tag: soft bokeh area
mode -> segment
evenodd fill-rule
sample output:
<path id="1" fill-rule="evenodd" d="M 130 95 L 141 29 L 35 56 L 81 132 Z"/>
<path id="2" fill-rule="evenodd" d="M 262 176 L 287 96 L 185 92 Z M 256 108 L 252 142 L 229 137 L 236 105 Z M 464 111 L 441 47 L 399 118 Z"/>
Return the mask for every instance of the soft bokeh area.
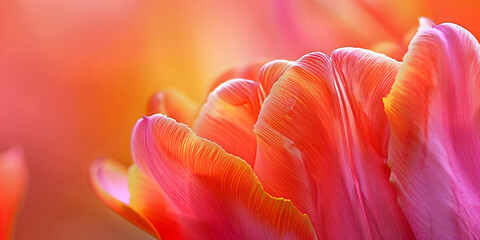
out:
<path id="1" fill-rule="evenodd" d="M 328 0 L 192 1 L 96 0 L 2 0 L 0 4 L 0 151 L 16 146 L 23 149 L 30 175 L 27 197 L 19 216 L 14 239 L 151 239 L 151 237 L 118 216 L 101 203 L 92 193 L 87 180 L 88 167 L 93 160 L 102 156 L 112 157 L 127 164 L 131 161 L 129 145 L 131 130 L 134 124 L 145 112 L 148 98 L 158 90 L 169 88 L 177 88 L 196 101 L 200 101 L 209 84 L 224 71 L 256 61 L 275 59 L 296 59 L 307 52 L 318 51 L 329 53 L 336 48 L 346 46 L 373 48 L 394 47 L 401 59 L 402 50 L 417 27 L 418 17 L 426 16 L 437 22 L 454 22 L 468 29 L 477 37 L 480 33 L 479 1 L 432 1 Z"/>

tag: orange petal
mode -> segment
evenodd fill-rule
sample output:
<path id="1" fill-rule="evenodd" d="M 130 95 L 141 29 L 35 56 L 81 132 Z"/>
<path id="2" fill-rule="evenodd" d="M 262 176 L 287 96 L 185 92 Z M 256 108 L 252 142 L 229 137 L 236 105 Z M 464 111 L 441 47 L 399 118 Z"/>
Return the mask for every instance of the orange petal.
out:
<path id="1" fill-rule="evenodd" d="M 157 93 L 151 97 L 147 107 L 147 114 L 152 115 L 158 113 L 164 114 L 181 122 L 190 126 L 195 118 L 197 114 L 197 105 L 190 99 L 180 92 L 171 89 L 163 91 Z"/>
<path id="2" fill-rule="evenodd" d="M 287 200 L 274 198 L 266 194 L 248 164 L 241 159 L 226 153 L 216 144 L 196 136 L 188 127 L 162 115 L 154 115 L 140 120 L 137 124 L 133 133 L 132 146 L 135 163 L 146 171 L 150 172 L 169 198 L 185 218 L 193 220 L 194 224 L 188 229 L 193 233 L 206 238 L 215 239 L 250 239 L 254 238 L 263 239 L 295 238 L 300 239 L 316 239 L 315 234 L 307 216 L 302 214 Z"/>
<path id="3" fill-rule="evenodd" d="M 253 167 L 256 151 L 256 137 L 252 130 L 257 118 L 264 100 L 269 93 L 272 86 L 283 72 L 289 67 L 291 63 L 287 61 L 274 61 L 267 64 L 259 70 L 257 82 L 243 79 L 236 79 L 230 80 L 222 84 L 210 94 L 208 101 L 202 108 L 196 121 L 193 128 L 196 134 L 201 137 L 213 141 L 221 146 L 226 152 L 240 157 L 245 160 Z"/>
<path id="4" fill-rule="evenodd" d="M 267 191 L 273 195 L 289 198 L 303 212 L 311 218 L 318 236 L 327 239 L 352 239 L 385 238 L 406 239 L 411 237 L 411 232 L 395 200 L 393 190 L 388 181 L 388 171 L 382 151 L 387 137 L 386 118 L 383 112 L 382 99 L 389 91 L 398 67 L 397 62 L 382 55 L 363 50 L 349 49 L 342 49 L 335 51 L 331 59 L 320 53 L 314 53 L 304 56 L 285 72 L 274 86 L 260 113 L 255 129 L 258 139 L 257 157 L 254 170 Z"/>
<path id="5" fill-rule="evenodd" d="M 202 108 L 196 121 L 193 129 L 198 136 L 212 141 L 218 144 L 227 152 L 246 160 L 252 167 L 254 163 L 256 148 L 256 138 L 253 132 L 253 126 L 257 119 L 258 113 L 260 109 L 260 99 L 257 91 L 258 87 L 257 83 L 250 80 L 234 79 L 221 84 L 216 90 L 211 93 L 207 102 Z"/>
<path id="6" fill-rule="evenodd" d="M 131 208 L 140 213 L 146 218 L 147 218 L 157 231 L 160 236 L 165 239 L 180 239 L 189 236 L 182 228 L 182 223 L 177 216 L 177 212 L 164 193 L 153 179 L 140 170 L 137 166 L 133 165 L 129 167 L 128 174 L 128 189 L 131 195 L 130 200 L 130 204 Z"/>
<path id="7" fill-rule="evenodd" d="M 6 152 L 5 152 L 0 155 L 0 187 L 1 191 L 0 196 L 0 239 L 12 239 L 15 222 L 15 219 L 21 203 L 25 194 L 27 182 L 27 169 L 24 161 L 22 152 L 17 149 L 12 149 Z"/>
<path id="8" fill-rule="evenodd" d="M 480 236 L 480 92 L 480 46 L 474 36 L 458 25 L 450 24 L 435 25 L 427 19 L 421 19 L 421 27 L 411 43 L 391 93 L 385 100 L 385 106 L 392 133 L 390 142 L 388 163 L 392 170 L 391 179 L 397 192 L 398 200 L 418 239 L 474 239 Z"/>
<path id="9" fill-rule="evenodd" d="M 266 64 L 260 69 L 259 73 L 258 82 L 261 87 L 261 96 L 262 104 L 265 99 L 270 93 L 271 89 L 280 77 L 288 68 L 294 64 L 294 62 L 283 60 L 276 60 L 270 62 Z"/>

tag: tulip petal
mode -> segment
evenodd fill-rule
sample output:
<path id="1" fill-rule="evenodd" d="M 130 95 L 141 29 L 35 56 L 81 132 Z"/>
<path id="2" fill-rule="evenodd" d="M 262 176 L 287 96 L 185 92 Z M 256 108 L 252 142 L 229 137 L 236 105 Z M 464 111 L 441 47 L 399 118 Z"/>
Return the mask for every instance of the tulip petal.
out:
<path id="1" fill-rule="evenodd" d="M 0 198 L 0 239 L 12 239 L 15 222 L 15 219 L 21 203 L 25 194 L 27 182 L 27 169 L 21 151 L 17 149 L 12 149 L 6 152 L 5 152 L 0 155 L 0 187 L 1 191 Z"/>
<path id="2" fill-rule="evenodd" d="M 338 80 L 343 88 L 339 94 L 343 95 L 347 111 L 351 111 L 352 117 L 349 121 L 355 124 L 354 129 L 373 149 L 380 156 L 386 160 L 389 135 L 390 131 L 382 100 L 390 91 L 401 64 L 385 56 L 361 49 L 349 48 L 343 48 L 333 52 L 331 59 L 337 71 Z"/>
<path id="3" fill-rule="evenodd" d="M 129 205 L 130 199 L 130 194 L 128 190 L 128 186 L 127 167 L 113 160 L 101 158 L 92 163 L 90 170 L 90 183 L 94 192 L 100 200 L 106 204 L 110 208 L 122 216 L 135 225 L 139 227 L 155 237 L 159 236 L 155 228 L 146 217 L 136 211 Z"/>
<path id="4" fill-rule="evenodd" d="M 197 113 L 197 108 L 196 104 L 182 93 L 172 89 L 163 91 L 157 93 L 151 97 L 147 107 L 147 114 L 151 115 L 159 113 L 166 115 L 179 121 L 190 126 L 195 118 Z"/>
<path id="5" fill-rule="evenodd" d="M 365 219 L 368 223 L 374 238 L 393 239 L 413 239 L 413 233 L 396 200 L 395 192 L 389 181 L 390 172 L 386 164 L 387 156 L 387 149 L 390 131 L 382 100 L 390 93 L 395 78 L 401 65 L 400 63 L 383 55 L 361 49 L 345 48 L 334 51 L 331 58 L 337 73 L 337 91 L 342 98 L 342 117 L 345 134 L 344 139 L 344 147 L 340 147 L 339 152 L 347 148 L 350 152 L 343 158 L 350 158 L 349 172 L 353 180 L 358 183 L 357 192 L 359 201 L 363 201 L 357 211 L 365 212 Z M 378 233 L 374 235 L 375 231 L 378 227 Z"/>
<path id="6" fill-rule="evenodd" d="M 252 130 L 257 118 L 264 100 L 269 93 L 272 86 L 279 77 L 291 64 L 287 61 L 272 61 L 259 70 L 257 82 L 251 80 L 239 79 L 230 80 L 222 84 L 210 94 L 208 101 L 202 108 L 192 130 L 201 137 L 212 141 L 220 145 L 226 152 L 239 157 L 245 160 L 253 167 L 256 153 L 256 137 Z"/>
<path id="7" fill-rule="evenodd" d="M 474 36 L 459 26 L 452 24 L 443 24 L 436 26 L 426 19 L 422 19 L 420 28 L 410 45 L 391 93 L 384 101 L 387 114 L 391 127 L 391 134 L 388 163 L 392 171 L 391 180 L 397 192 L 399 203 L 418 239 L 474 239 L 480 237 L 480 140 L 479 136 L 480 110 L 480 47 Z"/>
<path id="8" fill-rule="evenodd" d="M 194 125 L 193 129 L 197 135 L 203 138 L 208 139 L 220 145 L 226 151 L 245 160 L 253 167 L 256 149 L 256 138 L 253 132 L 253 126 L 256 122 L 260 106 L 260 100 L 257 92 L 258 84 L 250 80 L 234 79 L 221 84 L 216 90 L 211 93 L 207 102 L 202 108 Z"/>
<path id="9" fill-rule="evenodd" d="M 132 139 L 132 148 L 136 165 L 145 171 L 150 172 L 157 182 L 184 217 L 193 220 L 196 224 L 189 229 L 196 235 L 208 239 L 271 239 L 288 238 L 315 239 L 316 237 L 308 217 L 302 214 L 287 200 L 274 198 L 266 194 L 248 164 L 241 159 L 226 153 L 217 144 L 198 137 L 186 126 L 162 115 L 154 115 L 150 117 L 145 117 L 136 124 Z"/>
<path id="10" fill-rule="evenodd" d="M 320 54 L 311 54 L 302 58 L 285 72 L 273 88 L 271 93 L 264 103 L 254 130 L 258 138 L 258 146 L 256 162 L 254 170 L 267 192 L 275 196 L 282 196 L 292 200 L 302 213 L 306 213 L 312 220 L 318 236 L 322 238 L 323 230 L 317 226 L 319 218 L 314 210 L 317 202 L 316 187 L 308 173 L 311 167 L 306 164 L 317 164 L 313 161 L 306 160 L 298 144 L 309 143 L 315 144 L 321 143 L 312 137 L 322 136 L 323 139 L 334 139 L 328 136 L 329 132 L 321 122 L 333 122 L 329 114 L 316 114 L 324 112 L 333 112 L 334 103 L 329 89 L 333 89 L 333 83 L 328 76 L 333 74 L 332 68 L 327 56 Z M 335 143 L 326 141 L 324 147 L 304 145 L 306 147 L 319 152 L 334 148 Z M 301 99 L 313 97 L 321 100 L 322 104 L 311 106 Z M 315 70 L 323 73 L 313 75 L 309 71 L 308 62 L 315 64 Z M 315 75 L 327 76 L 326 81 L 316 79 Z M 315 173 L 320 176 L 326 176 L 328 172 L 319 172 Z M 329 221 L 333 223 L 335 215 Z M 304 69 L 300 64 L 306 65 Z M 336 179 L 331 177 L 332 182 Z M 333 201 L 331 207 L 335 206 Z"/>
<path id="11" fill-rule="evenodd" d="M 259 72 L 258 83 L 260 84 L 261 88 L 262 104 L 265 99 L 270 93 L 271 89 L 280 77 L 288 68 L 295 63 L 291 61 L 281 60 L 276 60 L 270 62 L 266 64 L 261 68 Z"/>
<path id="12" fill-rule="evenodd" d="M 282 75 L 265 101 L 254 130 L 258 138 L 257 155 L 254 170 L 268 193 L 290 199 L 299 210 L 311 218 L 318 236 L 327 239 L 371 239 L 382 238 L 409 239 L 412 234 L 395 200 L 394 192 L 388 181 L 388 169 L 385 163 L 385 154 L 382 149 L 388 136 L 388 130 L 381 100 L 389 91 L 395 75 L 398 70 L 398 63 L 390 58 L 364 50 L 342 49 L 333 53 L 332 59 L 321 53 L 311 53 L 301 58 Z M 371 134 L 373 128 L 377 134 Z"/>
<path id="13" fill-rule="evenodd" d="M 185 235 L 181 230 L 181 223 L 175 211 L 169 201 L 153 179 L 141 171 L 134 165 L 127 168 L 121 164 L 111 159 L 98 159 L 91 165 L 90 181 L 95 193 L 106 205 L 126 219 L 157 238 L 178 239 Z"/>
<path id="14" fill-rule="evenodd" d="M 181 239 L 189 236 L 188 231 L 184 231 L 181 220 L 173 206 L 160 188 L 154 180 L 143 172 L 137 167 L 137 166 L 133 165 L 128 168 L 128 188 L 131 195 L 130 200 L 130 206 L 137 212 L 141 213 L 144 217 L 148 219 L 155 228 L 161 238 L 168 239 Z"/>

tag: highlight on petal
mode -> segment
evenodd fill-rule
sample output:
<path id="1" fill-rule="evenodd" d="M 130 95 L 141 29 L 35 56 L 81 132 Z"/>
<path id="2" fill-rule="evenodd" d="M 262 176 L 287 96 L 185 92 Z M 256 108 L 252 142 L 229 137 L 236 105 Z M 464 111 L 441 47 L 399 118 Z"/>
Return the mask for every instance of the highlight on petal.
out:
<path id="1" fill-rule="evenodd" d="M 395 199 L 394 191 L 388 180 L 389 172 L 386 163 L 386 152 L 382 150 L 387 144 L 388 136 L 388 127 L 383 109 L 382 100 L 388 93 L 399 67 L 399 63 L 383 55 L 364 50 L 347 48 L 335 51 L 331 58 L 321 53 L 312 53 L 304 56 L 284 72 L 265 101 L 254 129 L 258 139 L 257 153 L 254 171 L 268 193 L 290 199 L 299 210 L 311 218 L 318 238 L 333 239 L 407 239 L 412 238 L 412 233 Z"/>
<path id="2" fill-rule="evenodd" d="M 100 200 L 110 208 L 134 224 L 152 235 L 157 237 L 159 236 L 155 228 L 146 217 L 132 209 L 129 205 L 130 199 L 130 194 L 128 188 L 127 167 L 111 159 L 102 158 L 97 160 L 90 166 L 90 183 L 94 192 Z"/>
<path id="3" fill-rule="evenodd" d="M 12 239 L 16 216 L 25 195 L 27 184 L 27 169 L 26 164 L 24 161 L 22 152 L 18 149 L 13 148 L 0 155 L 0 187 L 1 191 L 0 196 L 0 239 Z"/>
<path id="4" fill-rule="evenodd" d="M 307 239 L 317 239 L 308 217 L 297 210 L 289 200 L 274 198 L 265 193 L 249 165 L 243 160 L 227 153 L 216 144 L 196 136 L 188 127 L 162 115 L 154 115 L 140 120 L 135 127 L 132 140 L 132 146 L 135 163 L 141 169 L 150 173 L 184 218 L 192 220 L 192 224 L 188 229 L 196 236 L 201 236 L 208 239 L 249 239 L 253 238 L 262 239 L 280 239 L 284 238 Z"/>
<path id="5" fill-rule="evenodd" d="M 392 172 L 390 177 L 398 196 L 399 203 L 415 234 L 418 239 L 474 239 L 480 236 L 480 117 L 480 46 L 472 34 L 457 25 L 451 24 L 434 25 L 431 21 L 423 19 L 417 34 L 412 41 L 390 95 L 384 100 L 391 131 L 388 163 Z"/>
<path id="6" fill-rule="evenodd" d="M 166 115 L 177 120 L 178 121 L 191 126 L 197 114 L 197 107 L 195 103 L 190 99 L 186 96 L 180 92 L 173 89 L 162 91 L 157 93 L 151 97 L 147 107 L 147 114 L 151 115 L 159 113 Z"/>
<path id="7" fill-rule="evenodd" d="M 158 186 L 154 180 L 134 166 L 127 167 L 113 160 L 101 158 L 97 160 L 91 165 L 90 174 L 90 181 L 95 194 L 110 208 L 134 224 L 157 238 L 176 239 L 189 234 L 183 232 L 175 210 L 174 210 L 163 192 Z"/>

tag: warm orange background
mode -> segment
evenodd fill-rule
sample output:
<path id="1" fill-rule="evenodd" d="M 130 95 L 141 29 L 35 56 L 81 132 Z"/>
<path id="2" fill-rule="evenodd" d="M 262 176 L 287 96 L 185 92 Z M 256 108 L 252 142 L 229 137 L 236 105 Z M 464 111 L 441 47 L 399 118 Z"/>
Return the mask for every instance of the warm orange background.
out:
<path id="1" fill-rule="evenodd" d="M 169 87 L 179 88 L 195 100 L 200 99 L 209 82 L 228 68 L 263 59 L 284 58 L 293 60 L 310 51 L 329 51 L 343 46 L 372 47 L 376 42 L 387 41 L 402 45 L 404 36 L 416 26 L 418 16 L 427 16 L 438 22 L 448 21 L 459 23 L 476 34 L 480 34 L 479 3 L 475 1 L 396 1 L 360 0 L 312 1 L 279 0 L 213 1 L 79 0 L 2 0 L 0 4 L 0 151 L 16 144 L 23 148 L 30 172 L 28 195 L 18 221 L 15 239 L 151 239 L 98 202 L 89 188 L 87 178 L 89 164 L 98 156 L 114 157 L 126 163 L 130 163 L 129 136 L 134 123 L 144 112 L 148 97 L 156 91 Z"/>

